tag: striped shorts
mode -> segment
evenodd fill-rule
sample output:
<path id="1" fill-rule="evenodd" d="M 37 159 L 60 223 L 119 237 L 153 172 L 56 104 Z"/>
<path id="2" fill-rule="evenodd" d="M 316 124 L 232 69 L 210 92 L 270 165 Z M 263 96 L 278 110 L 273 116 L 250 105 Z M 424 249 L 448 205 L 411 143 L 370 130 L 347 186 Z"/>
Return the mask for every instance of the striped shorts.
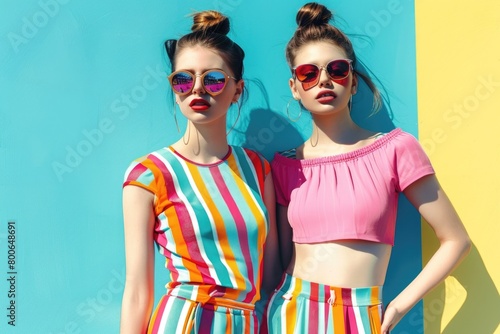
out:
<path id="1" fill-rule="evenodd" d="M 339 288 L 307 281 L 285 274 L 280 284 L 271 297 L 264 315 L 262 333 L 277 334 L 302 334 L 306 333 L 311 334 L 321 333 L 336 334 L 379 334 L 381 330 L 382 306 L 382 286 L 355 288 Z"/>
<path id="2" fill-rule="evenodd" d="M 213 334 L 257 334 L 259 329 L 259 322 L 256 314 L 251 307 L 246 307 L 251 305 L 221 298 L 208 301 L 204 303 L 166 294 L 162 297 L 153 314 L 148 327 L 148 334 Z"/>

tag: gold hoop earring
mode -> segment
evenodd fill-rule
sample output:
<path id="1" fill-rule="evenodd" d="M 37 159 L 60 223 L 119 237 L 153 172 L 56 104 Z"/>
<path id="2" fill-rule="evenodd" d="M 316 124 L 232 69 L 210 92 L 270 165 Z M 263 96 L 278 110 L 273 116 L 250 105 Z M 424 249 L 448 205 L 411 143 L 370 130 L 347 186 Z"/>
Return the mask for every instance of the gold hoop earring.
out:
<path id="1" fill-rule="evenodd" d="M 185 138 L 185 134 L 183 135 L 182 140 L 184 145 L 188 145 L 190 138 L 191 126 L 191 122 L 188 121 L 187 128 L 187 141 Z"/>
<path id="2" fill-rule="evenodd" d="M 173 115 L 175 123 L 178 133 L 180 133 L 180 129 L 178 123 L 176 115 L 176 111 L 177 107 L 176 109 L 177 102 L 176 104 L 175 102 Z"/>
<path id="3" fill-rule="evenodd" d="M 238 120 L 239 120 L 240 114 L 241 105 L 236 102 L 235 102 L 238 106 L 238 113 L 235 121 L 228 132 L 227 131 L 226 136 L 229 135 L 234 128 Z"/>
<path id="4" fill-rule="evenodd" d="M 319 132 L 315 123 L 313 121 L 313 132 L 310 138 L 310 143 L 312 147 L 316 147 L 318 143 L 319 139 Z M 315 142 L 313 144 L 313 135 L 316 134 L 315 138 Z"/>
<path id="5" fill-rule="evenodd" d="M 290 103 L 292 99 L 290 99 L 287 104 L 286 108 L 287 116 L 290 121 L 295 122 L 299 120 L 301 116 L 302 112 L 302 108 L 300 104 L 300 102 L 298 102 L 299 104 L 299 108 L 300 108 L 298 116 L 296 118 L 292 118 L 291 119 L 289 110 L 290 104 Z"/>

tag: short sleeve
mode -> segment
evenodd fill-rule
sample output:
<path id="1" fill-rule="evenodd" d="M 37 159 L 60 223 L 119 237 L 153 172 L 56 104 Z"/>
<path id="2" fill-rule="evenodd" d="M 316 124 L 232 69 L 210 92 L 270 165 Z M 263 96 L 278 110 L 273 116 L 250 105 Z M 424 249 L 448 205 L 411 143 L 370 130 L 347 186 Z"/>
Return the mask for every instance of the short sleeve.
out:
<path id="1" fill-rule="evenodd" d="M 263 196 L 265 191 L 265 180 L 271 170 L 269 163 L 264 157 L 264 156 L 257 152 L 253 150 L 246 148 L 233 148 L 233 153 L 238 153 L 242 149 L 250 160 L 254 170 L 255 170 L 256 176 L 255 182 L 259 189 L 261 197 Z M 251 183 L 250 179 L 246 179 L 249 184 Z"/>
<path id="2" fill-rule="evenodd" d="M 265 176 L 267 176 L 271 171 L 270 163 L 263 157 L 262 156 L 264 166 L 263 170 L 264 169 Z"/>
<path id="3" fill-rule="evenodd" d="M 129 185 L 133 185 L 141 187 L 155 194 L 156 194 L 157 190 L 154 174 L 150 167 L 148 167 L 148 160 L 144 158 L 140 158 L 132 162 L 127 169 L 125 173 L 123 187 Z"/>
<path id="4" fill-rule="evenodd" d="M 275 194 L 277 203 L 283 206 L 288 206 L 290 201 L 290 197 L 286 189 L 288 182 L 287 183 L 288 176 L 286 172 L 286 166 L 285 166 L 279 162 L 281 156 L 277 152 L 271 166 L 272 174 L 275 191 Z"/>
<path id="5" fill-rule="evenodd" d="M 435 172 L 428 157 L 415 137 L 407 133 L 403 132 L 396 144 L 395 153 L 396 151 L 396 171 L 398 178 L 398 191 L 403 191 L 414 182 L 423 177 L 429 175 L 434 174 Z"/>
<path id="6" fill-rule="evenodd" d="M 264 179 L 271 171 L 271 168 L 269 163 L 265 157 L 261 154 L 257 152 L 255 152 L 257 155 L 260 161 L 260 164 Z"/>

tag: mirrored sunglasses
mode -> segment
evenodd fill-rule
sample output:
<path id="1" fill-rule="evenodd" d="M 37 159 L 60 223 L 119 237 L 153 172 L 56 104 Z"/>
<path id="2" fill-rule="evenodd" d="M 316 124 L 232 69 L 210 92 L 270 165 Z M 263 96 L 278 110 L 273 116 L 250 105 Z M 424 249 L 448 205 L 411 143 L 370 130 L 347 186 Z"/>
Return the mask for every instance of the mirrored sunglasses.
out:
<path id="1" fill-rule="evenodd" d="M 348 59 L 338 59 L 330 61 L 326 66 L 318 66 L 314 64 L 303 64 L 292 68 L 294 74 L 297 79 L 302 83 L 302 87 L 307 90 L 317 85 L 319 81 L 321 70 L 324 69 L 333 81 L 338 81 L 346 78 L 349 74 L 350 70 L 352 70 L 352 60 Z"/>
<path id="2" fill-rule="evenodd" d="M 232 79 L 236 80 L 236 78 L 230 76 L 221 70 L 215 69 L 210 69 L 201 74 L 195 74 L 186 70 L 179 70 L 174 72 L 168 76 L 169 81 L 174 92 L 179 95 L 186 95 L 192 92 L 197 77 L 199 77 L 205 91 L 211 96 L 215 96 L 221 93 L 227 84 L 227 79 Z"/>

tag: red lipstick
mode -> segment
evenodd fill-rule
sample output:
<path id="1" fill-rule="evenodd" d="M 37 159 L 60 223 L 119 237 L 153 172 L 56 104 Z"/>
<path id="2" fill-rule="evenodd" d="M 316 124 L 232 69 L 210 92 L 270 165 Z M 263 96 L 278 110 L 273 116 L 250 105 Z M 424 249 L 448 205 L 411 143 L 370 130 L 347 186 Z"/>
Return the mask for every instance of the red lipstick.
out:
<path id="1" fill-rule="evenodd" d="M 209 102 L 203 99 L 199 98 L 192 100 L 189 105 L 193 110 L 198 111 L 204 111 L 210 108 L 210 106 L 211 106 Z"/>
<path id="2" fill-rule="evenodd" d="M 329 90 L 323 90 L 317 94 L 316 99 L 318 102 L 324 104 L 332 102 L 336 98 L 336 94 L 333 91 Z"/>

